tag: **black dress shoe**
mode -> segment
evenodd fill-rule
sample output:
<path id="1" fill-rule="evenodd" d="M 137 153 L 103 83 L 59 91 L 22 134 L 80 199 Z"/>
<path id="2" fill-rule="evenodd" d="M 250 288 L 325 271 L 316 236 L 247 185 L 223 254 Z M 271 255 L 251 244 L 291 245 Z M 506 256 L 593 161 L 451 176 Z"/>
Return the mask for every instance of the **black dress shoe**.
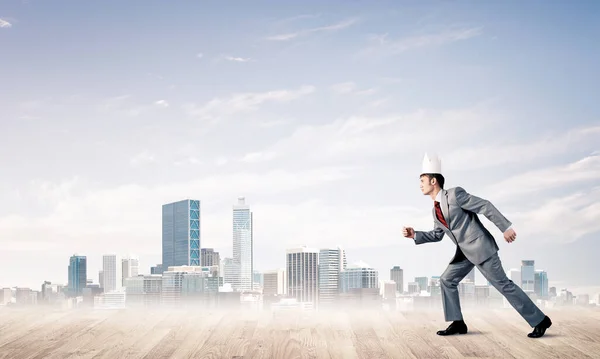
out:
<path id="1" fill-rule="evenodd" d="M 464 321 L 454 321 L 454 322 L 450 324 L 446 330 L 441 330 L 437 332 L 437 335 L 444 336 L 458 334 L 466 334 L 468 330 L 468 329 Z"/>
<path id="2" fill-rule="evenodd" d="M 534 328 L 532 332 L 528 334 L 528 337 L 533 338 L 538 338 L 542 337 L 545 333 L 546 329 L 547 329 L 553 324 L 548 316 L 544 316 L 546 317 L 536 326 Z"/>

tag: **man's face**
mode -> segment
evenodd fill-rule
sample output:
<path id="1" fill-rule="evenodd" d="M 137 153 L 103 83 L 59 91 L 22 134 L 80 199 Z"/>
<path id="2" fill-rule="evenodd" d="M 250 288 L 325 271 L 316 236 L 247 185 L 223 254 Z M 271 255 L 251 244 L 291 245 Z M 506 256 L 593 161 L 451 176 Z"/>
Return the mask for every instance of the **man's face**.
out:
<path id="1" fill-rule="evenodd" d="M 434 180 L 432 179 L 430 180 L 428 176 L 424 175 L 423 174 L 420 178 L 420 188 L 423 194 L 426 195 L 430 195 L 435 187 L 430 182 Z"/>

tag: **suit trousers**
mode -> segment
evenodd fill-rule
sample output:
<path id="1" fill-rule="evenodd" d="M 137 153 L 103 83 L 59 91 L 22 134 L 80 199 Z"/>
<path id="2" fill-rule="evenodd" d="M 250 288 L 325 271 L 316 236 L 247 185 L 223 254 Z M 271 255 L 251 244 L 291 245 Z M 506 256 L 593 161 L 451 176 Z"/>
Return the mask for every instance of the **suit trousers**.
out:
<path id="1" fill-rule="evenodd" d="M 544 319 L 545 315 L 533 302 L 527 294 L 522 289 L 506 276 L 497 252 L 495 254 L 477 266 L 480 271 L 484 276 L 508 301 L 511 305 L 528 323 L 531 327 L 535 327 Z M 445 320 L 450 321 L 463 320 L 459 297 L 458 284 L 472 269 L 475 265 L 467 259 L 458 262 L 449 264 L 449 265 L 440 278 L 441 291 Z"/>

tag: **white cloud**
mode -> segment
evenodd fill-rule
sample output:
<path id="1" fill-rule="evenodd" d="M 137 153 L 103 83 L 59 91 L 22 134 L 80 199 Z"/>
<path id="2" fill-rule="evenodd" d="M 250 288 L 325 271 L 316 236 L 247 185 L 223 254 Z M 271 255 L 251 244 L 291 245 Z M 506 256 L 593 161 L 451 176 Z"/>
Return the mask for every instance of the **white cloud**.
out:
<path id="1" fill-rule="evenodd" d="M 339 94 L 345 94 L 353 92 L 356 89 L 357 85 L 353 82 L 343 82 L 345 83 L 340 83 L 332 85 L 331 88 L 333 91 Z"/>
<path id="2" fill-rule="evenodd" d="M 12 24 L 9 22 L 5 20 L 0 18 L 0 28 L 8 28 L 12 27 Z"/>
<path id="3" fill-rule="evenodd" d="M 600 232 L 600 187 L 595 187 L 589 190 L 581 191 L 559 197 L 548 197 L 542 205 L 523 213 L 514 213 L 512 221 L 520 224 L 514 228 L 519 238 L 543 238 L 543 243 L 566 243 L 573 242 L 588 234 Z"/>
<path id="4" fill-rule="evenodd" d="M 275 158 L 276 157 L 276 153 L 272 152 L 253 152 L 245 155 L 242 159 L 243 162 L 252 163 L 266 161 L 268 161 Z"/>
<path id="5" fill-rule="evenodd" d="M 466 40 L 481 35 L 483 29 L 479 27 L 473 28 L 451 29 L 432 34 L 418 35 L 409 37 L 405 37 L 398 40 L 387 40 L 388 34 L 371 36 L 370 40 L 373 44 L 361 52 L 365 55 L 390 54 L 396 54 L 404 52 L 408 50 L 427 47 L 439 46 L 458 41 Z"/>
<path id="6" fill-rule="evenodd" d="M 169 105 L 169 103 L 167 101 L 163 100 L 158 100 L 160 101 L 156 101 L 155 104 L 161 107 L 168 107 Z"/>
<path id="7" fill-rule="evenodd" d="M 351 81 L 347 81 L 349 82 L 344 82 L 332 85 L 331 88 L 332 91 L 338 94 L 347 94 L 366 95 L 370 95 L 376 92 L 376 89 L 372 88 L 364 90 L 358 90 L 357 84 Z"/>
<path id="8" fill-rule="evenodd" d="M 236 57 L 230 56 L 224 56 L 225 59 L 229 61 L 236 62 L 247 62 L 252 60 L 249 58 Z"/>
<path id="9" fill-rule="evenodd" d="M 57 250 L 80 251 L 99 254 L 103 251 L 140 252 L 140 248 L 145 248 L 150 239 L 159 246 L 151 250 L 155 252 L 160 246 L 160 209 L 162 204 L 191 197 L 201 199 L 204 213 L 203 237 L 215 239 L 226 246 L 230 227 L 219 228 L 218 223 L 230 223 L 230 215 L 216 220 L 221 213 L 230 211 L 230 205 L 220 206 L 221 202 L 235 201 L 239 193 L 249 193 L 257 197 L 277 195 L 300 189 L 343 180 L 349 177 L 351 168 L 316 168 L 308 170 L 291 172 L 276 170 L 260 173 L 236 173 L 212 176 L 192 181 L 153 186 L 144 186 L 133 184 L 123 185 L 115 188 L 95 189 L 93 183 L 78 179 L 54 185 L 46 182 L 36 184 L 29 194 L 43 200 L 51 209 L 48 214 L 32 217 L 27 213 L 0 218 L 0 245 L 4 248 L 17 246 L 25 248 L 33 243 L 43 242 Z M 263 224 L 278 219 L 273 217 Z M 217 223 L 216 229 L 211 223 Z"/>
<path id="10" fill-rule="evenodd" d="M 493 193 L 495 198 L 504 199 L 520 199 L 525 195 L 538 197 L 540 192 L 560 188 L 566 185 L 579 184 L 588 181 L 594 181 L 600 178 L 600 154 L 594 154 L 572 163 L 565 165 L 559 165 L 525 172 L 505 179 L 487 188 L 486 192 Z M 543 153 L 537 152 L 538 156 L 543 156 Z"/>
<path id="11" fill-rule="evenodd" d="M 199 53 L 195 56 L 198 58 L 203 58 L 204 55 L 201 53 Z"/>
<path id="12" fill-rule="evenodd" d="M 320 32 L 324 32 L 335 31 L 343 29 L 353 25 L 353 24 L 357 23 L 358 19 L 349 19 L 338 23 L 326 26 L 320 27 L 301 30 L 293 32 L 280 34 L 268 37 L 267 38 L 268 40 L 277 41 L 287 41 L 298 37 Z"/>
<path id="13" fill-rule="evenodd" d="M 600 126 L 573 128 L 566 132 L 562 131 L 554 134 L 543 134 L 538 138 L 523 140 L 519 143 L 514 142 L 510 134 L 514 133 L 512 129 L 508 129 L 507 136 L 497 136 L 486 138 L 484 146 L 477 145 L 460 148 L 448 153 L 444 157 L 444 163 L 454 169 L 483 169 L 518 162 L 523 163 L 576 150 L 584 149 L 597 142 L 600 134 Z"/>
<path id="14" fill-rule="evenodd" d="M 142 165 L 154 162 L 155 160 L 155 156 L 146 150 L 142 152 L 137 154 L 130 159 L 130 164 L 136 166 Z"/>
<path id="15" fill-rule="evenodd" d="M 350 159 L 356 161 L 362 158 L 392 154 L 404 155 L 406 151 L 411 151 L 438 146 L 455 146 L 461 138 L 467 138 L 475 134 L 480 134 L 482 129 L 499 120 L 481 108 L 475 108 L 441 112 L 426 110 L 419 110 L 414 113 L 376 117 L 353 116 L 339 119 L 325 125 L 307 125 L 299 127 L 293 134 L 260 151 L 269 156 L 254 157 L 254 160 L 270 160 L 284 158 L 288 161 L 326 161 L 338 159 Z M 446 134 L 457 128 L 464 129 L 452 142 L 444 141 Z M 427 120 L 427 127 L 421 124 Z M 487 121 L 481 121 L 482 116 Z M 436 127 L 436 132 L 430 129 Z"/>
<path id="16" fill-rule="evenodd" d="M 289 102 L 312 93 L 316 90 L 314 86 L 302 86 L 295 90 L 279 90 L 264 92 L 258 92 L 236 93 L 228 98 L 214 98 L 204 105 L 199 107 L 195 105 L 185 106 L 188 114 L 202 119 L 213 120 L 243 112 L 249 112 L 258 110 L 263 103 L 272 102 Z"/>

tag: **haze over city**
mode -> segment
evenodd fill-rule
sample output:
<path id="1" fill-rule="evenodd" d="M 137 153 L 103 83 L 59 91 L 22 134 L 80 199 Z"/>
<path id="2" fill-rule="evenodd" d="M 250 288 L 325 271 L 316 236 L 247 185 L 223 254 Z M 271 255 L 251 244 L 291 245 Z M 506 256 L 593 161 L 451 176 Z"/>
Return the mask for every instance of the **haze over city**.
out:
<path id="1" fill-rule="evenodd" d="M 597 101 L 599 74 L 597 3 L 450 3 L 406 4 L 310 1 L 300 4 L 236 3 L 230 6 L 191 2 L 178 6 L 154 0 L 138 4 L 109 1 L 100 3 L 23 1 L 4 4 L 0 10 L 1 77 L 4 84 L 0 104 L 0 247 L 0 287 L 40 287 L 44 280 L 66 284 L 69 259 L 75 253 L 88 256 L 88 277 L 96 281 L 104 253 L 139 256 L 140 273 L 149 273 L 151 267 L 161 262 L 161 205 L 189 198 L 201 201 L 201 248 L 214 248 L 227 258 L 232 252 L 232 206 L 243 196 L 254 214 L 254 269 L 261 271 L 285 267 L 285 249 L 306 245 L 314 248 L 343 246 L 349 263 L 363 261 L 377 269 L 384 280 L 393 266 L 401 266 L 407 282 L 415 277 L 441 275 L 455 251 L 451 240 L 417 247 L 401 234 L 403 226 L 432 230 L 431 199 L 418 191 L 422 154 L 432 151 L 440 155 L 448 187 L 461 186 L 471 193 L 490 200 L 514 225 L 518 239 L 509 245 L 495 226 L 480 216 L 497 241 L 505 269 L 520 267 L 521 260 L 531 259 L 548 273 L 549 285 L 591 295 L 600 292 L 600 280 L 593 270 L 600 247 L 600 186 L 600 125 Z M 475 282 L 485 283 L 478 271 Z"/>

